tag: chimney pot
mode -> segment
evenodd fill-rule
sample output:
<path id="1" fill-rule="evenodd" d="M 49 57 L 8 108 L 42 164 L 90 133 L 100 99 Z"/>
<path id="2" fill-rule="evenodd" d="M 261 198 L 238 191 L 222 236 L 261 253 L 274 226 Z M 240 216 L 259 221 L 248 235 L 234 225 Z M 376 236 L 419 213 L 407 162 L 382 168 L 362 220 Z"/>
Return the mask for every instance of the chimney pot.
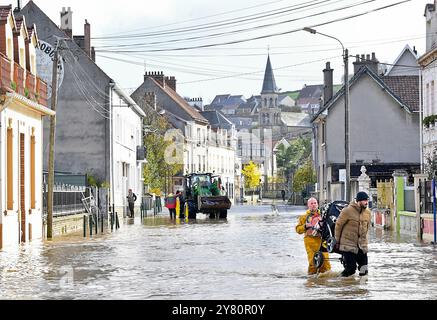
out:
<path id="1" fill-rule="evenodd" d="M 369 62 L 370 60 L 370 54 L 368 54 L 366 55 L 366 59 L 367 61 L 365 62 Z"/>
<path id="2" fill-rule="evenodd" d="M 376 61 L 376 57 L 375 52 L 372 52 L 372 61 Z"/>
<path id="3" fill-rule="evenodd" d="M 365 59 L 365 54 L 361 54 L 361 60 L 364 61 Z"/>

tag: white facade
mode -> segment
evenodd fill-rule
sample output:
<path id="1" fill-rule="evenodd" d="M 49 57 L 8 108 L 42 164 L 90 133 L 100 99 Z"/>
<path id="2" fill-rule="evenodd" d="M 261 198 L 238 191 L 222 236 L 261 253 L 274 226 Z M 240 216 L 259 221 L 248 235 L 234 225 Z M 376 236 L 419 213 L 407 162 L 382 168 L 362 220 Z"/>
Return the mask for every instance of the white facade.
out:
<path id="1" fill-rule="evenodd" d="M 208 126 L 205 124 L 200 124 L 193 121 L 189 121 L 185 127 L 185 135 L 186 141 L 184 151 L 184 173 L 205 172 L 207 171 L 207 150 L 208 130 Z"/>
<path id="2" fill-rule="evenodd" d="M 211 173 L 219 175 L 221 178 L 223 186 L 231 199 L 234 199 L 236 190 L 235 189 L 236 138 L 235 129 L 229 130 L 222 129 L 214 130 L 208 125 L 200 124 L 194 122 L 187 122 L 185 128 L 185 137 L 183 157 L 183 170 L 184 174 L 195 173 Z M 183 185 L 175 184 L 174 191 L 181 189 Z"/>
<path id="3" fill-rule="evenodd" d="M 0 247 L 5 248 L 15 246 L 22 242 L 27 242 L 37 239 L 41 239 L 43 234 L 42 215 L 43 202 L 42 197 L 42 116 L 54 114 L 54 112 L 27 99 L 14 93 L 8 93 L 5 102 L 0 106 L 3 110 L 0 114 L 1 123 L 0 142 L 0 204 L 1 208 L 0 223 Z M 12 155 L 9 154 L 8 137 L 12 132 Z M 10 164 L 8 160 L 12 160 Z"/>
<path id="4" fill-rule="evenodd" d="M 422 96 L 422 110 L 423 112 L 422 119 L 435 115 L 437 115 L 436 90 L 437 82 L 437 73 L 436 69 L 437 65 L 437 49 L 435 46 L 436 35 L 430 35 L 427 39 L 427 47 L 426 45 L 427 52 L 422 56 L 418 60 L 420 67 L 422 78 L 421 82 Z M 425 161 L 437 147 L 437 123 L 433 122 L 428 126 L 422 125 L 423 132 L 422 135 L 422 161 Z M 437 22 L 437 17 L 435 9 L 430 11 L 428 6 L 425 13 L 427 29 L 427 33 L 436 30 Z"/>
<path id="5" fill-rule="evenodd" d="M 221 178 L 222 184 L 232 201 L 235 197 L 236 192 L 235 185 L 236 151 L 236 134 L 234 126 L 231 130 L 221 129 L 214 130 L 210 128 L 209 131 L 208 158 L 208 172 L 218 174 Z"/>
<path id="6" fill-rule="evenodd" d="M 113 202 L 116 208 L 121 209 L 123 213 L 127 208 L 127 193 L 131 188 L 138 198 L 135 206 L 140 206 L 140 198 L 143 193 L 143 162 L 137 160 L 137 146 L 143 146 L 143 137 L 142 126 L 144 113 L 131 98 L 124 94 L 118 87 L 114 87 L 111 98 L 112 108 L 112 141 L 111 145 L 112 149 L 111 166 L 112 180 L 111 184 L 113 188 L 111 192 L 111 196 L 114 200 Z"/>
<path id="7" fill-rule="evenodd" d="M 2 91 L 0 98 L 0 239 L 0 248 L 17 247 L 19 243 L 29 242 L 43 237 L 43 200 L 42 196 L 43 148 L 43 125 L 42 118 L 56 113 L 36 101 L 43 100 L 37 87 L 46 85 L 36 78 L 35 47 L 38 41 L 33 29 L 28 32 L 24 19 L 20 19 L 17 24 L 10 7 L 9 15 L 4 24 L 4 32 L 1 36 L 6 40 L 6 45 L 1 52 L 0 61 L 3 72 L 10 67 L 11 74 L 3 74 Z M 28 62 L 29 64 L 30 72 L 25 69 Z M 21 77 L 16 75 L 21 73 Z"/>

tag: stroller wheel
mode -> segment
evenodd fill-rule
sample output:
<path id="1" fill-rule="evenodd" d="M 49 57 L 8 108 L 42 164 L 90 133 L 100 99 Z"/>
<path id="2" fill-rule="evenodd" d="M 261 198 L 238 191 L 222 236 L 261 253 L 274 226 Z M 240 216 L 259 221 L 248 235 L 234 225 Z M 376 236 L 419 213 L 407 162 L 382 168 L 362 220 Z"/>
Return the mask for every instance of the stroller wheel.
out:
<path id="1" fill-rule="evenodd" d="M 336 241 L 335 237 L 329 237 L 326 242 L 327 242 L 327 249 L 329 253 L 333 253 L 335 249 Z"/>
<path id="2" fill-rule="evenodd" d="M 322 265 L 324 261 L 324 259 L 323 255 L 321 251 L 317 251 L 319 252 L 316 252 L 313 258 L 313 261 L 316 268 L 319 269 Z"/>

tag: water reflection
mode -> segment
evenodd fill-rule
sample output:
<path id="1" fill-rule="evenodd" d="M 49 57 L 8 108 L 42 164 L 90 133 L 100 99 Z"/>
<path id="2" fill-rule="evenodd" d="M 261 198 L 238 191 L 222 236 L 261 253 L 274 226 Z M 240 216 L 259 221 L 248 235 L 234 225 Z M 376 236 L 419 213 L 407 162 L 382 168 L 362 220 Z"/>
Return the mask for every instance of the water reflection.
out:
<path id="1" fill-rule="evenodd" d="M 232 299 L 435 299 L 437 286 L 437 252 L 435 247 L 417 242 L 413 236 L 399 236 L 383 230 L 372 229 L 370 237 L 369 272 L 367 279 L 361 279 L 357 276 L 345 279 L 337 276 L 343 270 L 337 255 L 331 255 L 332 273 L 315 278 L 306 276 L 307 262 L 302 237 L 295 233 L 296 217 L 303 211 L 281 208 L 279 215 L 272 215 L 270 206 L 234 207 L 226 221 L 209 219 L 201 216 L 195 221 L 173 221 L 166 215 L 145 218 L 142 222 L 139 217 L 115 232 L 84 239 L 80 233 L 45 243 L 30 243 L 18 249 L 0 252 L 1 299 Z"/>

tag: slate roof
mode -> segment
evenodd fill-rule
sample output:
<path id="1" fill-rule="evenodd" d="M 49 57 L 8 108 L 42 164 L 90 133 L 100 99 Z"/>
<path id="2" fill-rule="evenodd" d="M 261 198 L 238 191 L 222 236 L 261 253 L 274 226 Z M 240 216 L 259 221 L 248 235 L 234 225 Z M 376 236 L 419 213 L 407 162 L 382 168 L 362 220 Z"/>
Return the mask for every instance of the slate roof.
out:
<path id="1" fill-rule="evenodd" d="M 363 66 L 352 78 L 350 81 L 349 87 L 353 86 L 364 74 L 367 74 L 383 88 L 405 109 L 410 112 L 419 110 L 419 76 L 396 76 L 380 77 L 371 70 L 367 66 Z M 326 105 L 322 107 L 312 120 L 313 121 L 327 109 L 331 107 L 344 93 L 344 85 Z"/>
<path id="2" fill-rule="evenodd" d="M 177 106 L 182 112 L 176 115 L 186 120 L 191 121 L 189 120 L 198 121 L 204 123 L 208 123 L 207 119 L 204 118 L 197 109 L 188 104 L 188 102 L 168 86 L 161 86 L 156 80 L 151 77 L 147 77 L 144 83 L 132 93 L 131 97 L 135 98 L 134 99 L 140 95 L 142 91 L 149 89 L 151 85 L 157 88 L 171 99 Z"/>
<path id="3" fill-rule="evenodd" d="M 218 128 L 231 129 L 233 124 L 230 120 L 226 118 L 223 114 L 217 111 L 213 110 L 214 111 L 206 111 L 200 112 L 203 117 L 205 117 L 213 128 Z"/>
<path id="4" fill-rule="evenodd" d="M 382 78 L 383 82 L 407 105 L 409 106 L 412 111 L 419 111 L 419 76 L 387 76 Z"/>
<path id="5" fill-rule="evenodd" d="M 211 105 L 223 105 L 231 95 L 229 94 L 225 94 L 221 95 L 217 95 L 213 100 L 211 103 Z"/>
<path id="6" fill-rule="evenodd" d="M 323 89 L 324 85 L 310 85 L 303 87 L 297 98 L 299 104 L 304 104 L 312 102 L 316 102 L 322 97 L 323 93 Z"/>
<path id="7" fill-rule="evenodd" d="M 232 122 L 237 130 L 244 128 L 248 128 L 252 126 L 253 121 L 252 117 L 248 117 L 240 116 L 236 115 L 238 116 L 232 116 L 228 117 L 228 120 Z"/>
<path id="8" fill-rule="evenodd" d="M 276 93 L 279 91 L 276 85 L 276 83 L 272 67 L 271 65 L 270 56 L 268 56 L 266 68 L 264 78 L 263 86 L 261 94 Z"/>

